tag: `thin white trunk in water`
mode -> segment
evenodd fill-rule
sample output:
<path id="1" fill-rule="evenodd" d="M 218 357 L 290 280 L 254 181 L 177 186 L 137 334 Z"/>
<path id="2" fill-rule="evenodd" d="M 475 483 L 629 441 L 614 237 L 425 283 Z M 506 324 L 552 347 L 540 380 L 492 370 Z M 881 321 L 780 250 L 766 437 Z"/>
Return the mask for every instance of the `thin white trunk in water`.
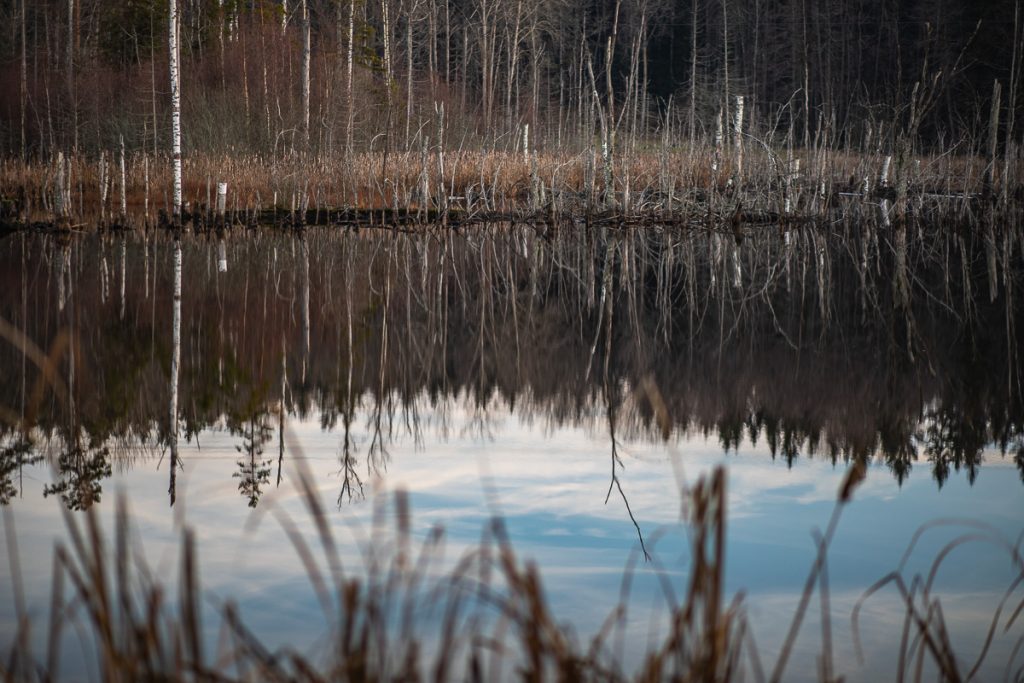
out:
<path id="1" fill-rule="evenodd" d="M 182 201 L 182 168 L 181 135 L 180 88 L 180 76 L 178 58 L 178 33 L 177 0 L 170 0 L 169 19 L 169 56 L 172 109 L 172 146 L 173 168 L 173 216 L 176 223 L 180 221 Z"/>
<path id="2" fill-rule="evenodd" d="M 120 176 L 120 210 L 121 220 L 125 222 L 127 215 L 126 182 L 126 172 L 125 145 L 123 135 L 120 138 L 120 152 L 119 156 Z"/>
<path id="3" fill-rule="evenodd" d="M 119 317 L 122 321 L 125 317 L 126 311 L 126 240 L 122 238 L 120 246 L 120 302 Z"/>
<path id="4" fill-rule="evenodd" d="M 302 332 L 302 353 L 301 382 L 305 383 L 308 369 L 310 349 L 310 292 L 309 269 L 309 246 L 303 239 L 301 243 L 302 258 L 301 316 Z"/>

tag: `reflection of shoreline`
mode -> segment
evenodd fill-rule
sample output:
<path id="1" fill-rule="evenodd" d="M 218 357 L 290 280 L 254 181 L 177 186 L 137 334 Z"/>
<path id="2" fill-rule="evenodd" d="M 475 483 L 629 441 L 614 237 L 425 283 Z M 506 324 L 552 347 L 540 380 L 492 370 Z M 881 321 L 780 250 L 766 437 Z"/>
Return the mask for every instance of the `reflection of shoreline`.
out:
<path id="1" fill-rule="evenodd" d="M 479 447 L 491 450 L 505 438 L 516 438 L 508 432 L 507 417 L 514 414 L 516 421 L 549 435 L 568 430 L 584 434 L 599 452 L 607 450 L 609 416 L 596 396 L 581 404 L 573 420 L 555 420 L 526 401 L 514 404 L 495 396 L 482 408 L 471 394 L 439 399 L 424 391 L 413 400 L 404 400 L 396 393 L 379 402 L 370 392 L 355 398 L 348 429 L 342 420 L 328 425 L 326 413 L 310 413 L 303 418 L 294 410 L 284 413 L 290 429 L 305 424 L 305 430 L 315 429 L 320 436 L 311 440 L 321 442 L 326 436 L 330 449 L 315 455 L 337 459 L 333 474 L 340 479 L 340 491 L 336 496 L 339 506 L 361 500 L 376 478 L 384 473 L 381 460 L 366 457 L 366 449 L 378 439 L 374 434 L 381 404 L 391 410 L 379 418 L 394 426 L 387 435 L 388 463 L 393 449 L 421 448 L 426 439 L 442 443 L 469 438 Z M 235 426 L 223 415 L 191 438 L 202 447 L 189 456 L 177 455 L 179 468 L 187 468 L 205 454 L 208 441 L 229 439 L 238 465 L 233 483 L 226 477 L 223 483 L 226 488 L 236 488 L 253 508 L 262 494 L 281 485 L 280 471 L 288 455 L 264 453 L 264 446 L 277 441 L 278 403 L 256 413 L 252 422 Z M 167 446 L 160 444 L 156 422 L 139 437 L 120 437 L 90 451 L 94 484 L 99 492 L 111 472 L 168 467 Z M 663 461 L 666 447 L 671 451 L 697 446 L 709 452 L 722 452 L 722 433 L 697 425 L 673 430 L 666 442 L 643 427 L 615 437 L 620 460 L 625 456 L 627 473 L 638 451 L 657 453 L 653 458 Z M 753 414 L 725 452 L 745 455 L 744 467 L 755 461 L 779 461 L 797 469 L 804 462 L 836 463 L 825 453 L 802 450 L 791 461 L 772 447 L 773 441 L 806 445 L 808 436 L 798 433 L 771 434 L 765 426 L 757 430 Z M 30 458 L 21 457 L 27 466 L 41 461 L 46 467 L 66 467 L 74 479 L 90 479 L 89 472 L 60 457 L 67 449 L 59 432 L 48 436 L 38 429 L 32 435 Z M 1019 469 L 1012 454 L 1001 453 L 998 448 L 982 447 L 973 463 L 975 468 Z M 637 420 L 645 407 L 643 397 L 626 390 L 619 409 L 622 415 L 633 415 Z M 892 470 L 892 458 L 879 450 L 866 457 L 871 465 Z M 21 441 L 4 437 L 0 442 L 3 458 L 13 457 Z M 925 468 L 930 463 L 922 456 L 911 463 Z M 974 482 L 970 471 L 963 472 L 967 482 Z M 16 469 L 7 473 L 7 477 L 16 476 Z M 99 456 L 103 467 L 96 468 Z M 95 443 L 86 435 L 85 443 Z"/>
<path id="2" fill-rule="evenodd" d="M 900 482 L 915 468 L 928 468 L 940 484 L 956 469 L 975 477 L 982 450 L 994 443 L 1007 454 L 1021 448 L 1024 415 L 1012 381 L 1018 350 L 1013 324 L 1021 298 L 1004 290 L 1020 288 L 1014 258 L 985 258 L 995 242 L 947 234 L 937 244 L 910 236 L 899 259 L 876 240 L 770 231 L 736 245 L 714 233 L 610 232 L 547 241 L 524 229 L 430 236 L 419 239 L 310 230 L 302 241 L 284 233 L 218 241 L 183 238 L 184 276 L 179 391 L 180 437 L 188 440 L 219 421 L 239 436 L 273 428 L 270 413 L 288 418 L 317 415 L 327 428 L 349 420 L 355 396 L 373 417 L 374 433 L 361 455 L 386 460 L 385 446 L 399 434 L 422 431 L 420 401 L 463 401 L 475 415 L 474 429 L 486 434 L 489 415 L 509 410 L 554 429 L 583 425 L 608 433 L 601 397 L 606 377 L 622 396 L 614 424 L 619 437 L 657 439 L 664 429 L 648 400 L 633 390 L 649 377 L 658 385 L 671 433 L 704 434 L 729 451 L 744 439 L 768 444 L 771 454 L 788 462 L 810 454 L 836 461 L 882 456 Z M 69 248 L 40 236 L 20 235 L 0 255 L 5 291 L 27 298 L 28 319 L 12 315 L 33 340 L 50 340 L 58 331 L 58 285 L 74 292 L 77 318 L 74 370 L 77 402 L 69 406 L 45 396 L 36 419 L 40 431 L 59 444 L 72 418 L 96 448 L 135 441 L 154 448 L 170 439 L 167 366 L 173 268 L 168 240 L 127 238 L 126 266 L 113 276 L 126 299 L 113 302 L 87 266 L 111 239 L 108 235 L 72 241 Z M 20 397 L 25 380 L 20 353 L 0 347 L 0 383 L 7 396 Z M 61 272 L 39 265 L 30 288 L 19 264 L 24 245 L 32 263 L 60 263 Z M 895 267 L 915 263 L 909 303 Z M 215 268 L 223 244 L 233 263 L 228 273 Z M 966 281 L 950 266 L 962 258 Z M 58 247 L 69 257 L 46 260 Z M 995 302 L 990 293 L 994 262 Z M 254 473 L 256 448 L 249 448 Z"/>

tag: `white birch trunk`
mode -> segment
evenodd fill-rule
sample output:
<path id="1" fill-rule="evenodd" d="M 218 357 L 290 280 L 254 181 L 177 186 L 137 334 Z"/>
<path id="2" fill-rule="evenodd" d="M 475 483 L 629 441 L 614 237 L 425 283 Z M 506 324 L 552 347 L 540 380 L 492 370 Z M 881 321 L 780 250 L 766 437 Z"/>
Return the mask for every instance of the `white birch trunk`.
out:
<path id="1" fill-rule="evenodd" d="M 63 152 L 58 151 L 56 165 L 56 175 L 54 183 L 55 185 L 53 197 L 54 201 L 54 213 L 58 219 L 64 217 L 67 209 L 65 205 L 64 198 L 65 177 L 64 170 L 64 157 Z"/>
<path id="2" fill-rule="evenodd" d="M 101 152 L 99 162 L 99 181 L 100 213 L 101 221 L 106 219 L 105 213 L 107 201 L 109 176 L 109 167 L 106 160 L 106 156 L 105 152 Z"/>
<path id="3" fill-rule="evenodd" d="M 170 0 L 169 19 L 169 62 L 172 108 L 172 147 L 173 169 L 173 198 L 172 211 L 175 224 L 180 223 L 182 203 L 182 167 L 181 134 L 180 89 L 180 79 L 178 49 L 178 29 L 177 0 Z"/>
<path id="4" fill-rule="evenodd" d="M 712 167 L 713 174 L 717 174 L 719 170 L 722 153 L 724 133 L 723 128 L 723 116 L 720 110 L 716 116 L 715 139 L 715 146 Z"/>
<path id="5" fill-rule="evenodd" d="M 882 169 L 880 170 L 878 186 L 884 188 L 888 187 L 888 181 L 892 158 L 892 156 L 888 154 L 883 161 Z"/>
<path id="6" fill-rule="evenodd" d="M 389 9 L 390 5 L 390 0 L 382 0 L 383 41 L 386 82 L 388 109 L 390 115 L 391 106 L 393 97 L 391 89 L 393 80 L 393 70 L 391 50 L 391 26 Z"/>
<path id="7" fill-rule="evenodd" d="M 218 182 L 217 188 L 216 211 L 216 217 L 218 225 L 223 225 L 225 217 L 227 192 L 228 186 L 226 182 Z"/>
<path id="8" fill-rule="evenodd" d="M 447 221 L 448 205 L 448 193 L 445 186 L 444 141 L 445 124 L 444 117 L 444 105 L 442 102 L 439 106 L 435 104 L 437 111 L 437 162 L 438 184 L 439 200 L 438 205 L 442 213 L 442 222 Z"/>
<path id="9" fill-rule="evenodd" d="M 737 95 L 735 99 L 736 109 L 734 123 L 735 172 L 735 176 L 738 184 L 742 176 L 743 166 L 743 143 L 744 99 L 743 95 Z"/>

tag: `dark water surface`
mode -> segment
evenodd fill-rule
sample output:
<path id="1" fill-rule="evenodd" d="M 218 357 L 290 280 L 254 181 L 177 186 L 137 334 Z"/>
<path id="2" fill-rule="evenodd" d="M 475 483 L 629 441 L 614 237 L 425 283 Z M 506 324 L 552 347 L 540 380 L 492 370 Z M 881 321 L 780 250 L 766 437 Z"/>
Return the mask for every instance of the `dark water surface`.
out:
<path id="1" fill-rule="evenodd" d="M 300 461 L 310 468 L 351 572 L 366 571 L 369 549 L 392 542 L 373 517 L 387 518 L 392 491 L 408 490 L 417 539 L 439 522 L 446 530 L 445 558 L 429 571 L 440 575 L 478 542 L 490 516 L 501 514 L 518 553 L 538 561 L 554 615 L 588 639 L 618 602 L 624 568 L 634 580 L 620 657 L 629 671 L 664 627 L 664 577 L 682 587 L 689 567 L 680 491 L 720 463 L 728 468 L 727 588 L 743 591 L 758 650 L 768 667 L 774 661 L 816 552 L 811 530 L 825 528 L 849 463 L 866 462 L 869 474 L 839 524 L 828 562 L 836 671 L 856 680 L 893 676 L 905 609 L 890 588 L 866 601 L 861 619 L 862 663 L 853 650 L 850 614 L 865 588 L 897 567 L 915 532 L 934 519 L 973 521 L 1014 543 L 1024 527 L 1024 410 L 1021 399 L 1019 317 L 1024 247 L 1016 228 L 866 227 L 839 223 L 825 230 L 760 228 L 753 232 L 645 229 L 548 232 L 522 226 L 402 235 L 380 230 L 231 233 L 224 237 L 14 235 L 0 242 L 0 311 L 7 330 L 0 341 L 0 498 L 17 528 L 24 600 L 42 635 L 48 614 L 53 544 L 65 534 L 60 509 L 96 509 L 109 525 L 118 491 L 128 498 L 140 550 L 155 574 L 174 575 L 181 526 L 194 526 L 208 612 L 234 598 L 248 626 L 272 645 L 290 644 L 311 653 L 324 646 L 325 625 L 302 563 L 280 521 L 286 514 L 301 533 L 314 535 L 295 483 Z M 1005 589 L 1017 574 L 1004 547 L 976 541 L 955 548 L 941 564 L 935 586 L 958 657 L 971 668 Z M 787 679 L 816 679 L 822 634 L 821 609 L 814 606 L 800 635 Z M 995 639 L 982 670 L 987 680 L 1018 669 L 1024 654 L 1012 651 L 1023 631 L 1020 619 Z M 904 576 L 926 571 L 943 547 L 971 527 L 930 528 L 903 568 Z M 15 634 L 15 587 L 10 562 L 0 565 L 0 645 L 6 653 Z M 67 636 L 65 672 L 95 666 Z M 174 314 L 175 262 L 180 263 L 180 319 Z"/>

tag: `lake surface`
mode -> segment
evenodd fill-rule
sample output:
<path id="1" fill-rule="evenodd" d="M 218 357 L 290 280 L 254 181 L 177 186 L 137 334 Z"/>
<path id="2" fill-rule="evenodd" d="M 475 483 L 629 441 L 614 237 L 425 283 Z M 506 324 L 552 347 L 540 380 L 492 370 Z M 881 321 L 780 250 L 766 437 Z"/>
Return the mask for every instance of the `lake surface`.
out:
<path id="1" fill-rule="evenodd" d="M 214 625 L 225 602 L 234 600 L 247 627 L 270 647 L 291 646 L 314 657 L 327 646 L 327 625 L 294 539 L 317 536 L 298 482 L 308 468 L 347 572 L 364 578 L 395 545 L 396 490 L 408 492 L 413 542 L 423 543 L 437 524 L 445 529 L 444 549 L 424 574 L 442 578 L 486 537 L 491 518 L 500 516 L 516 553 L 538 564 L 552 614 L 587 642 L 624 596 L 630 610 L 619 626 L 614 657 L 630 672 L 665 631 L 667 583 L 682 595 L 690 564 L 684 492 L 719 465 L 725 467 L 727 496 L 726 594 L 740 592 L 764 669 L 774 664 L 816 555 L 813 531 L 828 526 L 847 467 L 863 462 L 868 476 L 844 508 L 827 557 L 834 670 L 854 681 L 894 677 L 905 609 L 891 585 L 865 601 L 860 618 L 863 662 L 853 649 L 851 613 L 870 585 L 899 566 L 918 529 L 937 519 L 950 522 L 926 530 L 901 571 L 907 579 L 929 570 L 945 545 L 980 528 L 989 540 L 957 544 L 939 566 L 934 585 L 958 660 L 970 670 L 1005 592 L 1021 570 L 993 537 L 1014 545 L 1024 528 L 1024 419 L 1018 330 L 1024 246 L 1017 228 L 883 227 L 841 223 L 812 229 L 562 229 L 503 226 L 407 235 L 384 230 L 235 231 L 219 236 L 18 234 L 0 241 L 0 314 L 8 325 L 0 343 L 0 495 L 17 536 L 20 583 L 9 562 L 0 563 L 0 646 L 7 652 L 17 633 L 17 593 L 36 625 L 32 637 L 45 643 L 54 544 L 67 538 L 61 510 L 95 510 L 109 532 L 118 494 L 130 505 L 135 553 L 174 590 L 183 527 L 195 529 L 206 639 L 213 649 L 224 639 Z M 786 671 L 786 680 L 816 680 L 825 626 L 815 597 Z M 1004 633 L 1005 614 L 980 671 L 986 680 L 1021 670 L 1020 618 Z M 62 653 L 64 673 L 93 672 L 97 667 L 69 630 Z M 425 634 L 442 631 L 438 615 L 423 614 Z M 1024 598 L 1016 586 L 1009 612 Z"/>

